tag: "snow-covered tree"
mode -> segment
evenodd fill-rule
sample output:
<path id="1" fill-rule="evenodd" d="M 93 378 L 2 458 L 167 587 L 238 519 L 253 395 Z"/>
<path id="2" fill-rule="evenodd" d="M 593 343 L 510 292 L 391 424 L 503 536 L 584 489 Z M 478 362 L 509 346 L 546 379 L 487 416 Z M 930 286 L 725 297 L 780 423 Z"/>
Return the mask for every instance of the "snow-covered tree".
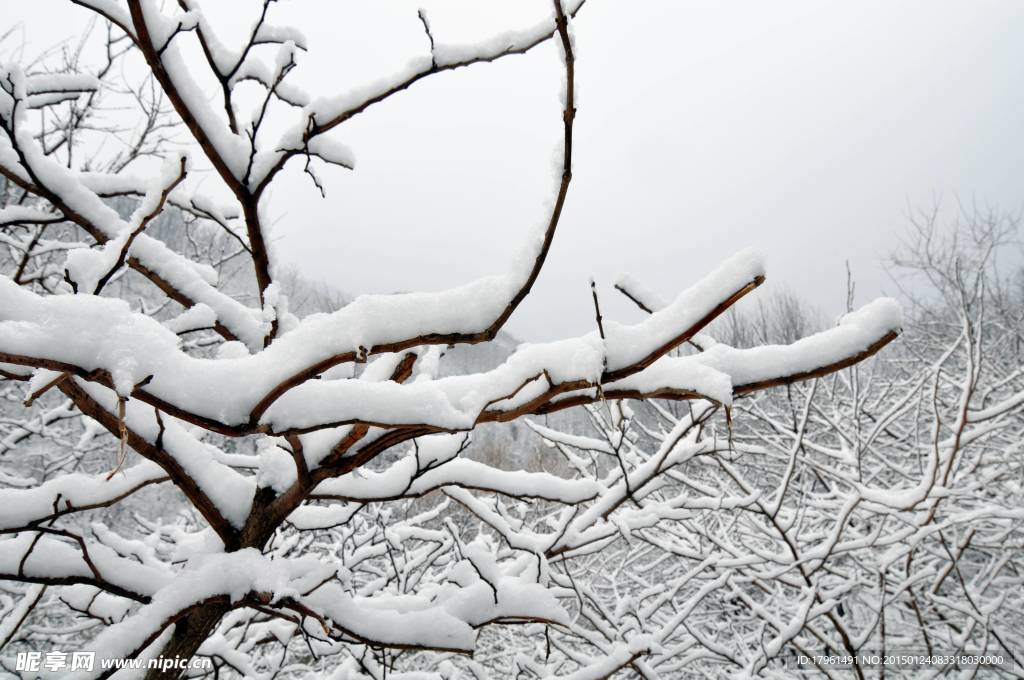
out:
<path id="1" fill-rule="evenodd" d="M 870 357 L 898 335 L 902 317 L 895 301 L 880 299 L 847 316 L 834 328 L 784 346 L 737 349 L 703 342 L 701 330 L 765 280 L 761 259 L 745 250 L 717 267 L 635 325 L 597 318 L 597 330 L 581 337 L 520 347 L 493 371 L 438 377 L 444 346 L 491 342 L 530 291 L 547 257 L 572 180 L 575 63 L 571 25 L 584 2 L 553 0 L 551 14 L 536 26 L 477 45 L 444 45 L 423 13 L 424 53 L 400 71 L 352 91 L 306 94 L 289 81 L 305 43 L 299 30 L 274 23 L 275 2 L 265 0 L 242 45 L 225 45 L 196 0 L 71 0 L 108 22 L 108 59 L 134 55 L 149 69 L 150 96 L 134 96 L 141 117 L 128 152 L 102 163 L 83 152 L 76 133 L 97 130 L 106 73 L 54 72 L 7 63 L 0 70 L 0 168 L 5 190 L 0 225 L 6 249 L 0 281 L 0 371 L 19 386 L 25 404 L 11 403 L 0 499 L 0 578 L 5 583 L 3 636 L 15 646 L 49 640 L 95 651 L 100 658 L 213 659 L 214 667 L 189 674 L 353 678 L 487 676 L 494 664 L 470 657 L 496 624 L 524 623 L 547 630 L 552 651 L 515 660 L 522 673 L 603 678 L 628 665 L 651 678 L 679 634 L 691 611 L 667 595 L 653 604 L 635 596 L 631 584 L 611 583 L 623 596 L 612 613 L 587 592 L 610 587 L 597 581 L 574 586 L 574 563 L 591 564 L 600 549 L 645 527 L 677 522 L 692 512 L 749 504 L 750 490 L 723 489 L 720 497 L 698 503 L 664 492 L 680 464 L 699 457 L 728 465 L 729 438 L 705 437 L 705 417 L 742 395 L 824 376 Z M 561 164 L 547 215 L 506 271 L 445 291 L 361 296 L 339 309 L 300 317 L 288 310 L 287 273 L 271 253 L 266 211 L 268 190 L 289 163 L 300 163 L 319 187 L 318 164 L 354 168 L 353 154 L 329 134 L 428 77 L 521 54 L 549 41 L 558 45 L 564 71 Z M 566 453 L 567 475 L 499 469 L 462 456 L 474 427 L 588 405 L 617 435 L 585 456 Z M 645 455 L 626 434 L 631 412 L 618 399 L 694 401 L 660 447 Z M 171 487 L 184 512 L 167 518 L 141 511 L 132 501 L 155 487 Z M 793 586 L 805 617 L 832 616 L 815 587 Z M 155 141 L 168 126 L 188 132 L 189 153 L 165 153 Z M 228 201 L 196 192 L 194 174 L 210 168 Z M 43 463 L 19 458 L 18 440 L 41 437 Z M 224 276 L 225 263 L 249 264 L 252 291 Z M 137 173 L 135 160 L 155 154 L 164 158 L 160 172 Z M 672 589 L 694 578 L 676 562 L 665 574 Z M 116 671 L 100 666 L 72 671 L 74 677 L 106 677 Z M 47 608 L 46 624 L 18 631 L 41 605 Z M 181 668 L 150 669 L 149 677 L 176 677 Z M 172 232 L 201 229 L 202 245 Z M 673 352 L 689 342 L 702 350 L 685 356 Z M 81 464 L 94 445 L 103 455 Z M 431 663 L 419 650 L 443 655 Z"/>
<path id="2" fill-rule="evenodd" d="M 667 503 L 678 512 L 670 521 L 625 523 L 622 540 L 588 566 L 576 565 L 575 580 L 586 584 L 592 614 L 577 620 L 586 640 L 650 636 L 660 644 L 639 664 L 648 677 L 792 677 L 801 655 L 824 677 L 876 677 L 880 669 L 895 677 L 931 677 L 958 668 L 976 674 L 979 663 L 946 660 L 932 665 L 861 663 L 875 655 L 989 655 L 1002 658 L 1009 678 L 1022 671 L 1023 547 L 1024 377 L 1021 333 L 1024 308 L 1020 274 L 1003 277 L 997 265 L 1011 253 L 1018 222 L 1003 215 L 967 214 L 950 232 L 937 228 L 933 212 L 913 222 L 910 244 L 894 259 L 901 281 L 912 275 L 925 282 L 905 287 L 914 311 L 899 349 L 830 376 L 754 394 L 735 403 L 732 429 L 714 429 L 716 404 L 697 401 L 685 407 L 656 401 L 629 417 L 590 405 L 595 437 L 533 425 L 550 444 L 575 460 L 599 453 L 617 457 L 632 476 L 671 451 L 680 451 L 696 421 L 705 423 L 704 446 L 688 448 L 666 475 L 634 485 L 638 516 L 665 518 L 656 508 Z M 761 321 L 768 332 L 793 316 L 780 304 L 781 315 L 739 316 L 749 326 Z M 814 660 L 829 655 L 853 659 L 842 668 Z M 651 310 L 659 305 L 625 285 L 623 290 Z M 719 328 L 732 335 L 735 319 Z M 700 346 L 716 348 L 705 333 Z"/>

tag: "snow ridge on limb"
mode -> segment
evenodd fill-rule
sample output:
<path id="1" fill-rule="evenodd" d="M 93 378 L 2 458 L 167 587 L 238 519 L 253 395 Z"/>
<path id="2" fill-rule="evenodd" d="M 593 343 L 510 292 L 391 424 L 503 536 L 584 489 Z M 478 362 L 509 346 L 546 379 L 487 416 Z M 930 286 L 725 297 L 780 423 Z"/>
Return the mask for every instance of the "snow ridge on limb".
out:
<path id="1" fill-rule="evenodd" d="M 594 481 L 565 479 L 546 473 L 501 470 L 473 460 L 457 458 L 433 467 L 423 469 L 415 457 L 405 457 L 381 473 L 363 472 L 358 476 L 350 474 L 321 482 L 313 492 L 313 497 L 365 502 L 391 500 L 421 496 L 434 490 L 449 487 L 459 487 L 505 494 L 517 497 L 544 499 L 569 504 L 577 504 L 595 498 L 602 488 Z"/>
<path id="2" fill-rule="evenodd" d="M 763 259 L 752 250 L 745 250 L 728 259 L 693 286 L 683 291 L 670 303 L 652 312 L 644 321 L 629 327 L 612 322 L 605 323 L 609 362 L 604 381 L 613 381 L 643 369 L 696 334 L 734 303 L 764 281 L 765 272 Z"/>
<path id="3" fill-rule="evenodd" d="M 506 56 L 522 54 L 547 41 L 560 36 L 559 17 L 555 15 L 526 29 L 499 34 L 479 43 L 464 45 L 431 45 L 431 55 L 411 62 L 404 70 L 371 85 L 336 96 L 320 98 L 311 105 L 310 112 L 318 121 L 315 134 L 326 132 L 361 113 L 373 105 L 406 89 L 416 82 L 439 72 L 496 60 Z M 557 10 L 572 19 L 580 10 L 587 0 L 573 0 Z M 429 33 L 429 22 L 425 27 Z"/>
<path id="4" fill-rule="evenodd" d="M 699 375 L 706 371 L 707 380 L 728 378 L 729 391 L 721 390 L 725 385 L 710 386 L 706 383 L 703 393 L 724 404 L 730 404 L 732 396 L 827 375 L 867 358 L 897 337 L 902 327 L 902 314 L 900 304 L 891 298 L 880 298 L 841 318 L 837 326 L 799 340 L 790 345 L 770 345 L 746 349 L 736 349 L 723 344 L 717 344 L 698 354 L 679 358 L 666 357 L 647 370 L 627 379 L 608 385 L 607 391 L 613 395 L 620 392 L 655 393 L 677 389 L 674 385 L 687 384 L 687 374 Z M 700 377 L 689 377 L 689 384 L 700 384 Z"/>
<path id="5" fill-rule="evenodd" d="M 128 495 L 145 486 L 167 481 L 168 477 L 159 466 L 148 460 L 125 470 L 109 480 L 106 475 L 90 475 L 82 473 L 72 473 L 51 479 L 31 488 L 17 489 L 0 489 L 0 506 L 6 509 L 0 517 L 0 533 L 23 530 L 31 525 L 49 522 L 62 515 L 111 505 Z"/>
<path id="6" fill-rule="evenodd" d="M 124 0 L 70 0 L 71 3 L 83 7 L 92 11 L 115 25 L 131 37 L 135 37 L 134 32 L 131 26 L 131 17 Z"/>
<path id="7" fill-rule="evenodd" d="M 146 602 L 161 588 L 172 581 L 172 571 L 140 564 L 117 554 L 114 550 L 100 543 L 85 540 L 65 531 L 41 528 L 17 534 L 9 538 L 0 538 L 0 579 L 45 584 L 88 584 L 127 599 Z M 72 538 L 71 543 L 60 538 Z"/>
<path id="8" fill-rule="evenodd" d="M 468 429 L 480 420 L 503 420 L 564 403 L 563 393 L 600 386 L 609 395 L 705 397 L 724 403 L 731 399 L 730 384 L 738 394 L 829 373 L 872 354 L 896 337 L 901 322 L 897 303 L 882 299 L 845 318 L 837 327 L 785 347 L 773 346 L 741 351 L 718 345 L 694 357 L 651 359 L 652 351 L 665 352 L 698 332 L 721 307 L 712 295 L 698 304 L 663 310 L 657 317 L 633 326 L 609 326 L 609 340 L 603 341 L 596 334 L 542 345 L 524 345 L 501 366 L 489 372 L 409 384 L 355 380 L 309 381 L 288 391 L 263 415 L 259 425 L 272 432 L 307 431 L 346 424 L 419 425 L 450 431 Z M 0 357 L 5 362 L 67 371 L 114 386 L 124 396 L 130 395 L 180 417 L 232 435 L 260 430 L 248 425 L 253 411 L 282 377 L 328 353 L 338 344 L 350 346 L 375 333 L 357 306 L 305 323 L 259 354 L 230 360 L 197 359 L 179 350 L 177 337 L 149 318 L 133 312 L 123 302 L 99 298 L 43 298 L 0 277 L 4 321 L 0 321 Z M 490 405 L 515 396 L 526 383 L 543 378 L 550 387 L 510 412 L 486 411 Z M 432 308 L 421 306 L 409 325 L 433 320 Z M 689 327 L 666 323 L 681 314 Z M 638 341 L 644 329 L 650 331 L 646 344 Z M 62 342 L 69 335 L 79 339 L 73 346 Z M 604 377 L 628 376 L 604 383 Z M 400 309 L 414 316 L 411 306 Z"/>

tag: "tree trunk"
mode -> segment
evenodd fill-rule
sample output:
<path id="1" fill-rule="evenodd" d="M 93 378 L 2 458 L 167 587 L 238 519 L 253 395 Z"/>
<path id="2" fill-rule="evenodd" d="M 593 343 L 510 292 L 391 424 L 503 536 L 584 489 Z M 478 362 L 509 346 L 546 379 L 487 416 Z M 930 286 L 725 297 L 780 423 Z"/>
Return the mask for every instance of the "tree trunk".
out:
<path id="1" fill-rule="evenodd" d="M 174 667 L 162 668 L 151 668 L 145 676 L 145 680 L 176 680 L 184 674 L 186 667 L 200 646 L 210 635 L 224 614 L 229 610 L 229 606 L 217 603 L 207 605 L 193 611 L 175 624 L 173 635 L 159 657 L 163 660 L 175 660 Z"/>

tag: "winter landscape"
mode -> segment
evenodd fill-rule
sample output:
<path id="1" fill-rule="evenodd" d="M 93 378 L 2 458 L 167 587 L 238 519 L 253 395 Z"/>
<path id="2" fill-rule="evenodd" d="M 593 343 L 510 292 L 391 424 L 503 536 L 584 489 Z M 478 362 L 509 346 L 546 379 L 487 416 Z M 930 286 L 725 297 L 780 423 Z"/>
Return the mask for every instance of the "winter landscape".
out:
<path id="1" fill-rule="evenodd" d="M 624 126 L 597 134 L 584 121 L 612 115 L 598 86 L 613 73 L 588 67 L 588 31 L 620 21 L 626 34 L 639 8 L 600 0 L 537 0 L 511 10 L 454 1 L 371 10 L 295 9 L 295 0 L 55 0 L 0 20 L 0 677 L 395 680 L 1024 677 L 1024 259 L 1019 202 L 993 206 L 980 186 L 908 203 L 891 244 L 878 240 L 864 284 L 849 257 L 814 251 L 831 227 L 800 239 L 751 224 L 752 242 L 777 242 L 794 257 L 781 268 L 728 230 L 703 252 L 694 187 L 680 181 L 675 209 L 652 208 L 636 182 L 602 185 L 589 174 L 645 132 Z M 440 187 L 366 201 L 345 186 L 362 171 L 364 131 L 390 159 L 414 154 L 400 128 L 429 113 L 444 121 L 436 135 L 527 142 L 540 164 L 518 178 L 519 159 L 485 147 L 495 167 L 457 168 L 463 147 L 454 142 L 409 184 Z M 330 20 L 365 38 L 374 78 L 352 78 L 316 25 Z M 639 162 L 700 176 L 668 131 Z M 615 216 L 670 224 L 661 241 L 637 237 L 643 226 L 603 224 L 599 199 L 617 203 Z M 688 80 L 655 62 L 644 77 L 687 98 Z M 488 17 L 470 40 L 448 26 L 459 12 Z M 638 128 L 657 107 L 630 96 L 620 102 Z M 1002 141 L 992 169 L 1024 159 L 1016 138 Z M 403 162 L 380 171 L 366 158 L 376 184 L 405 180 Z M 544 89 L 521 116 L 500 97 Z M 611 278 L 604 264 L 633 251 L 645 257 Z M 493 99 L 508 121 L 474 115 L 476 99 Z M 380 48 L 374 30 L 405 35 L 404 51 Z M 370 247 L 344 234 L 367 225 L 384 234 Z M 466 87 L 457 107 L 428 112 L 445 93 Z M 74 38 L 32 30 L 50 20 L 68 24 Z M 329 53 L 312 79 L 300 75 L 319 50 Z M 835 229 L 835 244 L 858 238 L 852 229 Z M 940 146 L 981 144 L 963 133 Z M 928 2 L 925 14 L 966 10 Z M 590 280 L 563 274 L 593 264 Z M 397 224 L 398 209 L 423 218 Z M 810 202 L 815 179 L 800 176 Z"/>

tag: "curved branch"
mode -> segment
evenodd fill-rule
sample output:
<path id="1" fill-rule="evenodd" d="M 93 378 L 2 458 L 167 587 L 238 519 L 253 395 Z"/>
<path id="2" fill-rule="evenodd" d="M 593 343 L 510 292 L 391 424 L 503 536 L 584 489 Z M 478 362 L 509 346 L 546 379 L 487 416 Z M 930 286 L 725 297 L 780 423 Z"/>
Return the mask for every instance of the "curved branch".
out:
<path id="1" fill-rule="evenodd" d="M 575 62 L 568 30 L 568 20 L 557 2 L 557 22 L 552 32 L 522 48 L 524 52 L 558 34 L 564 51 L 566 75 L 565 106 L 562 113 L 563 125 L 562 170 L 554 204 L 538 250 L 528 274 L 501 311 L 485 329 L 468 333 L 429 333 L 376 345 L 364 352 L 363 356 L 383 353 L 398 352 L 422 345 L 451 344 L 473 344 L 492 340 L 531 290 L 545 262 L 559 222 L 572 178 L 573 128 L 576 113 L 575 102 Z M 345 352 L 325 359 L 291 376 L 277 385 L 253 409 L 251 422 L 256 423 L 271 405 L 288 390 L 336 365 L 357 359 L 357 352 Z M 305 145 L 313 137 L 329 130 L 372 105 L 389 97 L 430 74 L 494 59 L 520 51 L 510 51 L 488 58 L 472 59 L 447 66 L 436 66 L 408 80 L 403 84 L 375 97 L 323 124 L 314 124 L 307 132 L 303 140 Z M 254 195 L 259 196 L 274 175 L 275 170 L 270 172 L 256 190 Z M 279 163 L 279 170 L 287 159 L 287 155 Z"/>

